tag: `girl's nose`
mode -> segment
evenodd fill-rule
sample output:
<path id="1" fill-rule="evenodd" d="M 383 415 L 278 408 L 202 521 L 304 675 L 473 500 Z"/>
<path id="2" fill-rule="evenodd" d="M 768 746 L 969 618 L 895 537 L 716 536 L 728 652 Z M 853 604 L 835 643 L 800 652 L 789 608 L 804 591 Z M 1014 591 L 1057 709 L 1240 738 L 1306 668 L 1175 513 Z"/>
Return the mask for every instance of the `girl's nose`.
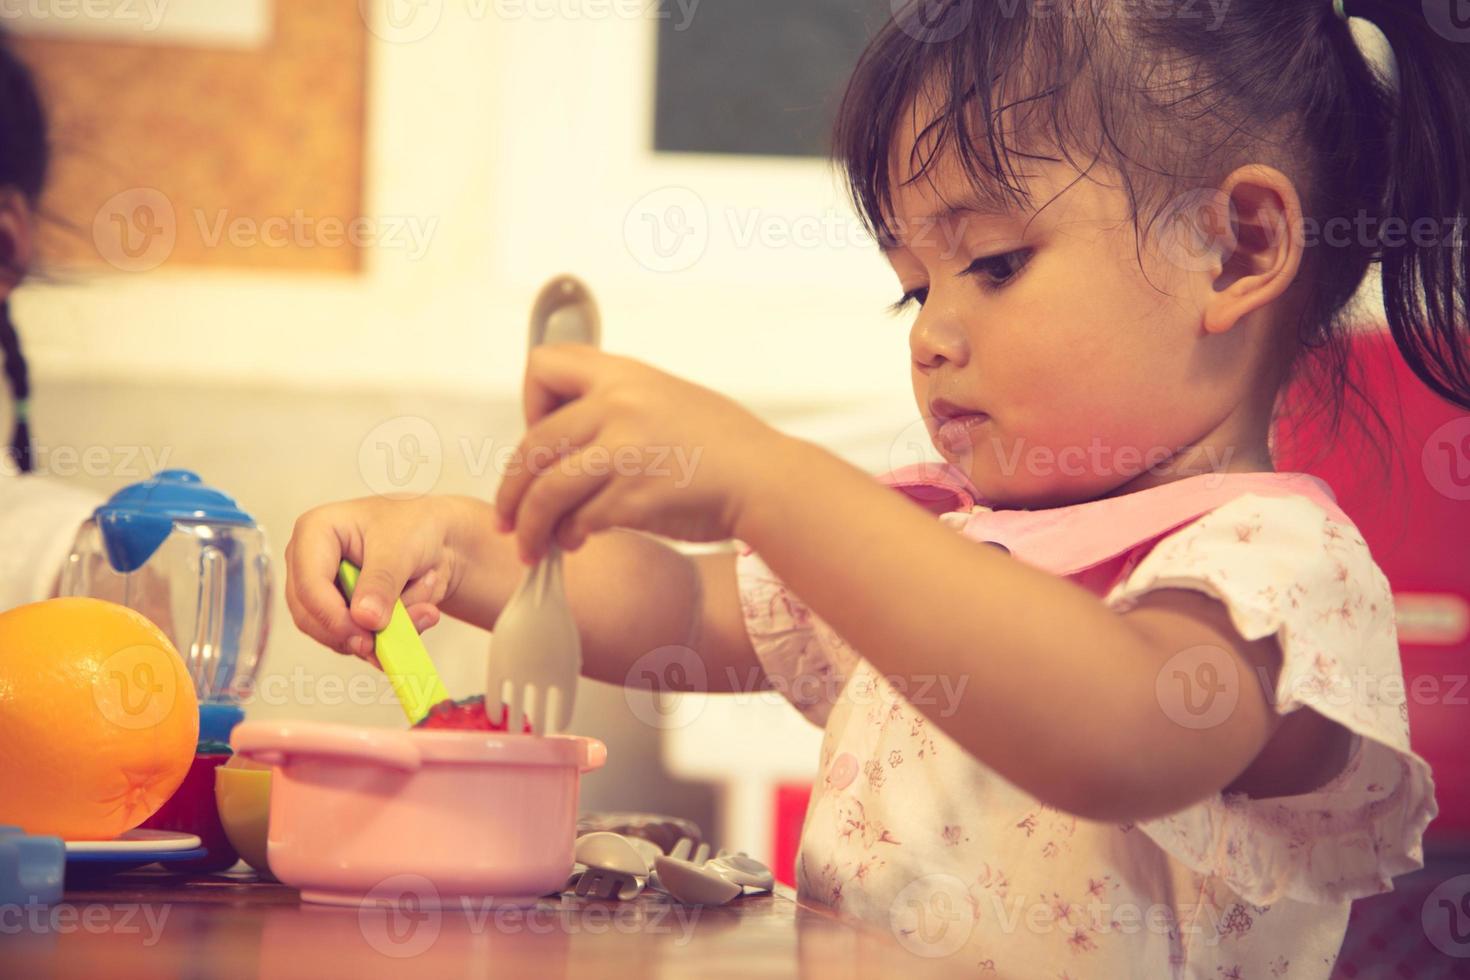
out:
<path id="1" fill-rule="evenodd" d="M 968 345 L 965 333 L 957 318 L 934 309 L 932 304 L 922 310 L 916 320 L 910 334 L 910 345 L 914 362 L 922 368 L 934 368 L 947 361 L 957 366 L 963 366 L 968 358 Z"/>

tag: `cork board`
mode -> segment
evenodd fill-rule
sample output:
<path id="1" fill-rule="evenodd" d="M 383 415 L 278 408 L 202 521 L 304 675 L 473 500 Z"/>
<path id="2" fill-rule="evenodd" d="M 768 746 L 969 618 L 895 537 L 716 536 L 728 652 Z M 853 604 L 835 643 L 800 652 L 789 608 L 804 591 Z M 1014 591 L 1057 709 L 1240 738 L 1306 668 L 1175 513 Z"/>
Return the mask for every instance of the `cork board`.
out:
<path id="1" fill-rule="evenodd" d="M 361 220 L 367 32 L 356 3 L 333 0 L 288 0 L 275 5 L 272 37 L 260 50 L 233 50 L 30 37 L 12 39 L 15 49 L 34 70 L 51 114 L 55 157 L 52 180 L 42 207 L 53 218 L 42 227 L 42 263 L 54 267 L 101 267 L 136 272 L 183 267 L 240 267 L 352 274 L 362 270 L 362 244 L 370 239 L 370 227 Z"/>

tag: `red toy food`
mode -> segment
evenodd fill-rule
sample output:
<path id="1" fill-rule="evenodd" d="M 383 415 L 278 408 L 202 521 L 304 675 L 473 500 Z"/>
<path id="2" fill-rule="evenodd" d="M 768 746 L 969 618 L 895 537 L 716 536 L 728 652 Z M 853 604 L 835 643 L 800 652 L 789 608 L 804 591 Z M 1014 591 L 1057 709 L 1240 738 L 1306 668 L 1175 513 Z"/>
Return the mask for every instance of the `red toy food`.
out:
<path id="1" fill-rule="evenodd" d="M 508 727 L 508 709 L 503 707 L 499 722 L 492 722 L 487 715 L 484 695 L 478 695 L 457 701 L 447 698 L 433 706 L 427 715 L 413 727 L 425 729 L 506 731 Z M 525 734 L 533 734 L 530 719 L 526 719 L 522 728 Z"/>

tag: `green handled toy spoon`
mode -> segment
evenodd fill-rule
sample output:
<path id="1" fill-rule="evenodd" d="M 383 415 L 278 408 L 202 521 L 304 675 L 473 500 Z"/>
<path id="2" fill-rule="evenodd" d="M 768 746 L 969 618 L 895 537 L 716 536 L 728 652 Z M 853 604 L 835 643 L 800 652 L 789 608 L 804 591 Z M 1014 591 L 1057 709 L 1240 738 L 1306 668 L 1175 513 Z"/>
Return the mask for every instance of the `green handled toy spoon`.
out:
<path id="1" fill-rule="evenodd" d="M 416 724 L 425 717 L 433 706 L 450 698 L 402 601 L 398 599 L 395 603 L 388 625 L 376 634 L 374 651 L 411 724 Z M 338 581 L 349 603 L 357 583 L 360 570 L 350 562 L 343 560 L 339 568 Z"/>

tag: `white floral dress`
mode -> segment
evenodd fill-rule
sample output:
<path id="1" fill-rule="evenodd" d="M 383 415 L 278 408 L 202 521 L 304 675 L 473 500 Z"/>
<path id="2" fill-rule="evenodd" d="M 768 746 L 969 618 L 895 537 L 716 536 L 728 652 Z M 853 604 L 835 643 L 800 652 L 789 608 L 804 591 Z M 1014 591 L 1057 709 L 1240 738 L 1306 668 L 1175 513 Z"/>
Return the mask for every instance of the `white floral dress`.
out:
<path id="1" fill-rule="evenodd" d="M 966 537 L 1007 547 L 1014 558 L 1079 582 L 1120 612 L 1155 588 L 1189 588 L 1219 599 L 1246 640 L 1276 635 L 1284 660 L 1274 694 L 1279 713 L 1308 706 L 1353 732 L 1348 764 L 1330 783 L 1302 795 L 1263 799 L 1218 795 L 1166 817 L 1122 825 L 1082 820 L 1043 804 L 990 771 L 925 718 L 895 685 L 879 674 L 741 543 L 737 573 L 747 631 L 768 675 L 825 734 L 796 866 L 799 894 L 887 929 L 917 955 L 950 958 L 958 973 L 1023 978 L 1327 978 L 1342 943 L 1351 899 L 1392 889 L 1391 878 L 1422 866 L 1422 832 L 1437 811 L 1429 766 L 1411 749 L 1390 586 L 1325 484 L 1307 474 L 1208 474 L 1118 497 L 1040 511 L 995 511 L 977 504 L 962 474 L 945 464 L 917 464 L 878 477 Z M 1161 675 L 1160 699 L 1183 726 L 1212 707 L 1210 691 L 1230 699 L 1207 663 L 1185 663 Z M 1066 718 L 1057 718 L 1057 736 L 1066 738 Z"/>

